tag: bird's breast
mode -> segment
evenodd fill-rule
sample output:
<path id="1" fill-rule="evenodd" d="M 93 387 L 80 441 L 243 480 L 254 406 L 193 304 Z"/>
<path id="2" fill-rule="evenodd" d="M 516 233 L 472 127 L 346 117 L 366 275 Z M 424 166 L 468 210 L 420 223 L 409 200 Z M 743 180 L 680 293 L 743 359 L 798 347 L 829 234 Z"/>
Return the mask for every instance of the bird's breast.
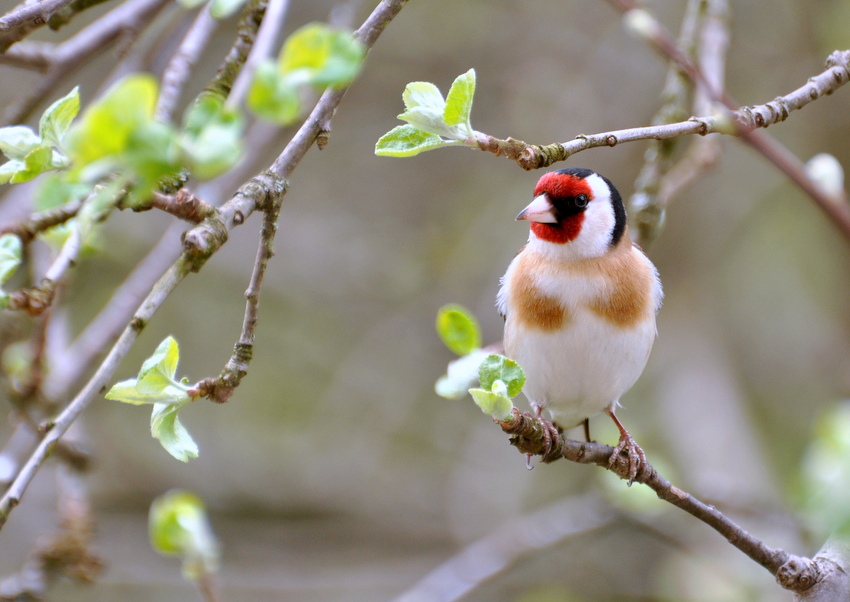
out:
<path id="1" fill-rule="evenodd" d="M 602 257 L 578 261 L 556 261 L 536 253 L 524 252 L 517 256 L 506 277 L 507 305 L 515 320 L 527 327 L 542 331 L 556 331 L 569 326 L 577 313 L 587 310 L 616 327 L 628 329 L 655 312 L 660 291 L 654 269 L 642 253 L 631 247 Z"/>

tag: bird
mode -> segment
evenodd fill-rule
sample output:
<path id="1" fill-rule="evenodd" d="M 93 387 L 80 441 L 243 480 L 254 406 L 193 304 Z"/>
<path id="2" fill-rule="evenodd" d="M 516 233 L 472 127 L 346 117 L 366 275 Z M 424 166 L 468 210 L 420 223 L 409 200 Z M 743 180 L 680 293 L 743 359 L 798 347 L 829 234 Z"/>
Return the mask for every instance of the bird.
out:
<path id="1" fill-rule="evenodd" d="M 510 263 L 497 293 L 497 307 L 504 320 L 504 353 L 524 369 L 527 379 L 523 391 L 538 419 L 544 410 L 558 430 L 584 425 L 586 439 L 590 441 L 589 418 L 603 412 L 613 419 L 621 435 L 608 464 L 614 466 L 623 453 L 627 458 L 630 483 L 646 466 L 646 455 L 615 414 L 621 397 L 636 383 L 646 365 L 657 334 L 655 317 L 662 304 L 663 292 L 657 269 L 630 237 L 622 197 L 610 180 L 587 168 L 568 168 L 544 173 L 536 184 L 531 202 L 514 218 L 530 222 L 529 239 Z M 549 446 L 553 432 L 543 430 Z"/>

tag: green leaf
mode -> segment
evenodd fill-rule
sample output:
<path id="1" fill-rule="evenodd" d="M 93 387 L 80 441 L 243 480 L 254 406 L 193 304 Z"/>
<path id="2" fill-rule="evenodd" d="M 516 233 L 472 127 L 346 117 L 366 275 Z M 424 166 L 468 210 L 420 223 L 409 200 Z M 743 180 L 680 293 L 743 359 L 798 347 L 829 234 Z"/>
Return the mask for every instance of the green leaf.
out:
<path id="1" fill-rule="evenodd" d="M 139 386 L 139 380 L 134 378 L 116 383 L 105 396 L 106 399 L 119 401 L 135 405 L 157 404 L 183 406 L 191 400 L 186 390 L 177 386 L 170 384 L 159 389 L 154 390 Z"/>
<path id="2" fill-rule="evenodd" d="M 166 122 L 150 121 L 141 124 L 132 132 L 127 141 L 127 145 L 121 158 L 129 167 L 134 176 L 132 194 L 134 202 L 140 203 L 148 199 L 159 186 L 161 180 L 177 173 L 181 167 L 176 132 Z"/>
<path id="3" fill-rule="evenodd" d="M 174 378 L 179 360 L 179 345 L 173 337 L 167 336 L 159 345 L 152 355 L 144 362 L 138 375 L 139 389 L 144 391 L 153 392 L 160 391 L 170 384 L 174 383 Z"/>
<path id="4" fill-rule="evenodd" d="M 11 234 L 0 235 L 0 285 L 4 284 L 14 273 L 22 261 L 22 244 L 18 236 Z"/>
<path id="5" fill-rule="evenodd" d="M 77 169 L 103 158 L 120 154 L 127 150 L 132 136 L 140 126 L 149 122 L 153 119 L 158 90 L 157 80 L 151 74 L 132 74 L 120 80 L 107 91 L 104 96 L 86 110 L 79 121 L 71 127 L 66 136 L 66 148 Z"/>
<path id="6" fill-rule="evenodd" d="M 255 114 L 263 119 L 282 125 L 287 125 L 293 122 L 299 114 L 300 104 L 297 89 L 288 83 L 286 78 L 280 74 L 274 61 L 266 60 L 259 64 L 254 72 L 251 86 L 246 100 L 248 108 Z"/>
<path id="7" fill-rule="evenodd" d="M 403 92 L 403 99 L 406 109 L 412 109 L 418 107 L 431 108 L 435 113 L 442 114 L 445 109 L 446 103 L 442 95 L 437 86 L 430 82 L 410 82 L 405 88 Z"/>
<path id="8" fill-rule="evenodd" d="M 7 158 L 12 159 L 23 160 L 33 149 L 41 144 L 41 139 L 29 127 L 21 126 L 9 126 L 0 128 L 0 149 Z"/>
<path id="9" fill-rule="evenodd" d="M 0 184 L 9 183 L 12 177 L 17 173 L 25 168 L 25 163 L 21 160 L 10 160 L 0 166 Z"/>
<path id="10" fill-rule="evenodd" d="M 448 348 L 457 355 L 466 355 L 481 347 L 481 335 L 479 326 L 473 314 L 465 308 L 456 304 L 444 305 L 438 312 L 436 320 L 436 330 L 441 339 Z"/>
<path id="11" fill-rule="evenodd" d="M 187 110 L 184 120 L 185 125 L 179 143 L 189 168 L 194 176 L 202 180 L 211 178 L 221 174 L 237 163 L 243 152 L 243 145 L 241 139 L 243 128 L 241 115 L 235 110 L 227 110 L 219 98 L 211 95 L 206 95 Z"/>
<path id="12" fill-rule="evenodd" d="M 457 141 L 448 141 L 418 129 L 412 125 L 407 124 L 395 127 L 395 128 L 380 138 L 376 144 L 375 152 L 376 156 L 405 157 L 413 156 L 420 153 L 442 147 L 461 144 Z"/>
<path id="13" fill-rule="evenodd" d="M 344 86 L 351 82 L 358 73 L 365 55 L 365 48 L 350 32 L 337 30 L 320 23 L 313 23 L 301 27 L 288 38 L 284 45 L 279 58 L 280 74 L 302 73 L 301 77 L 314 86 Z"/>
<path id="14" fill-rule="evenodd" d="M 504 421 L 511 417 L 513 408 L 511 400 L 506 396 L 483 389 L 477 388 L 469 389 L 469 392 L 475 402 L 484 413 L 489 415 L 496 420 Z"/>
<path id="15" fill-rule="evenodd" d="M 170 336 L 163 340 L 152 355 L 145 360 L 136 379 L 129 379 L 115 384 L 106 395 L 107 399 L 120 401 L 137 405 L 147 404 L 168 405 L 181 407 L 192 400 L 188 393 L 190 386 L 175 380 L 175 376 L 179 357 L 179 347 L 175 339 Z"/>
<path id="16" fill-rule="evenodd" d="M 478 375 L 479 367 L 484 358 L 488 356 L 488 352 L 479 349 L 450 362 L 447 369 L 447 374 L 439 378 L 435 385 L 435 391 L 438 395 L 447 399 L 459 399 L 467 394 L 468 390 L 478 382 Z"/>
<path id="17" fill-rule="evenodd" d="M 51 173 L 45 175 L 34 197 L 34 206 L 36 210 L 42 211 L 54 208 L 83 197 L 90 191 L 91 187 L 83 183 L 71 181 L 55 173 Z"/>
<path id="18" fill-rule="evenodd" d="M 184 574 L 188 579 L 195 580 L 216 570 L 219 556 L 219 545 L 209 522 L 204 504 L 198 496 L 186 490 L 172 490 L 155 499 L 150 508 L 148 525 L 150 541 L 154 550 L 165 556 L 178 556 L 182 558 Z"/>
<path id="19" fill-rule="evenodd" d="M 229 17 L 239 10 L 246 1 L 247 0 L 212 0 L 209 11 L 212 17 L 217 20 L 223 20 Z"/>
<path id="20" fill-rule="evenodd" d="M 444 123 L 442 113 L 439 113 L 428 107 L 414 107 L 397 116 L 399 120 L 406 121 L 417 129 L 433 135 L 445 137 L 454 140 L 460 140 L 464 138 L 457 130 L 452 128 Z"/>
<path id="21" fill-rule="evenodd" d="M 455 79 L 446 98 L 445 107 L 443 114 L 443 120 L 446 124 L 451 126 L 462 125 L 468 130 L 467 135 L 471 135 L 470 116 L 476 84 L 476 76 L 474 68 Z"/>
<path id="22" fill-rule="evenodd" d="M 493 390 L 494 385 L 497 381 L 501 381 L 506 387 L 508 396 L 512 398 L 520 393 L 525 383 L 526 377 L 522 368 L 514 361 L 502 355 L 492 354 L 487 357 L 481 364 L 479 368 L 479 378 L 482 388 L 489 390 Z"/>
<path id="23" fill-rule="evenodd" d="M 79 85 L 64 97 L 56 101 L 47 108 L 40 119 L 39 133 L 45 144 L 60 147 L 64 136 L 79 111 L 80 106 Z"/>
<path id="24" fill-rule="evenodd" d="M 45 145 L 36 147 L 25 156 L 23 168 L 14 173 L 9 181 L 11 183 L 19 183 L 28 181 L 53 168 L 53 149 Z"/>
<path id="25" fill-rule="evenodd" d="M 153 407 L 151 419 L 151 433 L 153 437 L 159 440 L 163 448 L 175 458 L 183 462 L 198 457 L 198 449 L 197 445 L 178 419 L 178 413 L 183 405 L 175 404 L 156 403 Z"/>
<path id="26" fill-rule="evenodd" d="M 178 0 L 178 2 L 183 8 L 188 9 L 192 9 L 197 7 L 206 2 L 206 0 Z"/>

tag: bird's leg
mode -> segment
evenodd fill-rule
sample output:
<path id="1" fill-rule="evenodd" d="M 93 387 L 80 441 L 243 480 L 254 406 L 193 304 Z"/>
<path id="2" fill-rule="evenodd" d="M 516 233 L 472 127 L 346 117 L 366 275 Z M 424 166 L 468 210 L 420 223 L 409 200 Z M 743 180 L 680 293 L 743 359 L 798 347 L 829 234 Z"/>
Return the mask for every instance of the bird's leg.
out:
<path id="1" fill-rule="evenodd" d="M 592 440 L 590 434 L 589 418 L 586 418 L 583 423 L 585 438 L 588 443 L 593 441 Z"/>
<path id="2" fill-rule="evenodd" d="M 617 462 L 622 452 L 626 451 L 628 458 L 628 473 L 629 483 L 630 485 L 641 472 L 645 469 L 647 462 L 645 453 L 622 424 L 616 416 L 612 406 L 604 411 L 612 418 L 620 432 L 620 436 L 618 444 L 615 448 L 609 460 L 609 468 L 612 468 Z"/>

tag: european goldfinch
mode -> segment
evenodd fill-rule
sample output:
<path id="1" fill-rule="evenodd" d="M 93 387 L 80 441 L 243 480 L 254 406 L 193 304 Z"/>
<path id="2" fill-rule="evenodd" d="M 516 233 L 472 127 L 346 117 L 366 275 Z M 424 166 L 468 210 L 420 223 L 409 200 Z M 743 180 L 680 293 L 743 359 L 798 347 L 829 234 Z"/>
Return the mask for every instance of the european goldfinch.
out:
<path id="1" fill-rule="evenodd" d="M 501 282 L 496 304 L 505 319 L 504 337 L 505 353 L 524 368 L 527 378 L 524 393 L 539 417 L 544 409 L 559 428 L 571 428 L 583 423 L 589 440 L 588 419 L 604 410 L 615 422 L 621 437 L 609 464 L 613 465 L 624 450 L 629 458 L 629 478 L 633 481 L 646 462 L 643 452 L 614 414 L 621 396 L 633 386 L 644 369 L 656 336 L 656 317 L 663 295 L 656 267 L 630 239 L 622 197 L 610 181 L 589 169 L 569 168 L 543 174 L 535 187 L 533 200 L 515 219 L 530 221 L 529 241 L 511 262 Z"/>

